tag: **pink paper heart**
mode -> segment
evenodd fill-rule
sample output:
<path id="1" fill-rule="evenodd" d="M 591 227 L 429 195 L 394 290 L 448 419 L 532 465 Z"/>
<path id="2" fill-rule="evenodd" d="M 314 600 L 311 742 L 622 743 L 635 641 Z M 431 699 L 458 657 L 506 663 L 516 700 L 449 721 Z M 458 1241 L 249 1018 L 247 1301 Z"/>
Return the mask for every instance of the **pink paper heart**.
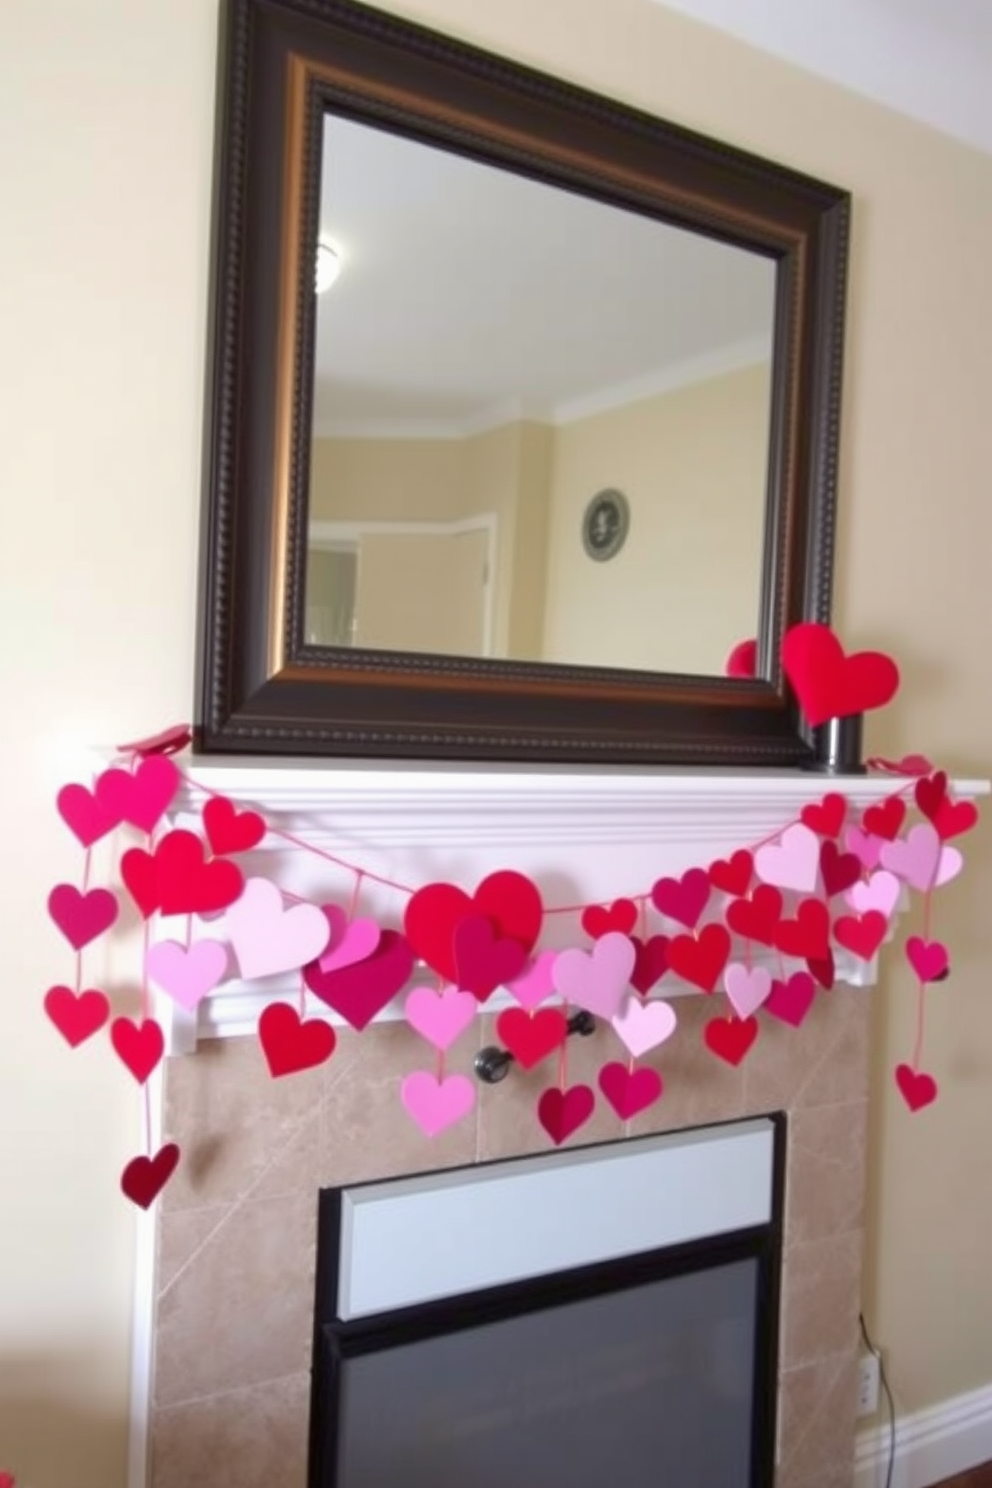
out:
<path id="1" fill-rule="evenodd" d="M 116 897 L 110 890 L 96 888 L 83 893 L 73 885 L 59 884 L 51 892 L 48 903 L 50 917 L 75 950 L 80 950 L 113 925 L 118 915 L 119 907 Z"/>
<path id="2" fill-rule="evenodd" d="M 929 982 L 941 979 L 948 970 L 949 960 L 946 946 L 938 941 L 928 941 L 918 936 L 911 936 L 906 942 L 906 956 L 915 973 L 921 982 Z"/>
<path id="3" fill-rule="evenodd" d="M 895 1081 L 900 1092 L 910 1111 L 915 1112 L 929 1105 L 937 1098 L 938 1090 L 937 1084 L 933 1077 L 925 1072 L 917 1071 L 907 1064 L 899 1064 L 895 1071 Z"/>
<path id="4" fill-rule="evenodd" d="M 897 905 L 901 891 L 900 881 L 895 875 L 887 870 L 882 870 L 872 874 L 868 880 L 854 884 L 845 896 L 846 901 L 861 915 L 874 910 L 884 915 L 888 919 Z"/>
<path id="5" fill-rule="evenodd" d="M 613 1028 L 629 1052 L 636 1058 L 665 1042 L 675 1031 L 677 1019 L 674 1009 L 666 1002 L 659 1000 L 642 1003 L 638 997 L 630 995 L 620 1011 L 611 1019 Z"/>
<path id="6" fill-rule="evenodd" d="M 771 973 L 764 967 L 748 967 L 738 962 L 732 962 L 726 968 L 724 974 L 724 988 L 731 1003 L 740 1018 L 746 1021 L 768 998 L 772 989 Z"/>
<path id="7" fill-rule="evenodd" d="M 801 823 L 795 823 L 785 829 L 776 841 L 766 843 L 755 851 L 754 860 L 757 874 L 765 882 L 780 888 L 790 889 L 803 893 L 810 893 L 816 888 L 820 856 L 820 839 L 810 828 Z"/>
<path id="8" fill-rule="evenodd" d="M 427 1136 L 434 1137 L 470 1112 L 475 1105 L 475 1087 L 465 1075 L 453 1074 L 439 1081 L 436 1076 L 426 1071 L 416 1071 L 404 1078 L 401 1087 L 401 1100 L 408 1113 Z"/>
<path id="9" fill-rule="evenodd" d="M 471 993 L 449 988 L 441 994 L 428 987 L 416 987 L 408 995 L 404 1004 L 405 1016 L 411 1027 L 436 1048 L 442 1050 L 450 1048 L 464 1030 L 470 1026 L 478 1010 L 478 1002 Z"/>
<path id="10" fill-rule="evenodd" d="M 552 950 L 546 950 L 539 953 L 529 964 L 522 974 L 507 984 L 508 990 L 521 1007 L 531 1012 L 555 990 L 551 972 L 559 952 Z"/>
<path id="11" fill-rule="evenodd" d="M 612 1018 L 617 1012 L 634 968 L 636 950 L 631 940 L 618 932 L 610 932 L 599 939 L 588 953 L 578 948 L 564 950 L 556 957 L 552 970 L 555 988 L 567 1001 L 605 1018 Z"/>
<path id="12" fill-rule="evenodd" d="M 149 947 L 145 963 L 148 976 L 173 1000 L 188 1011 L 194 1010 L 200 1001 L 220 983 L 226 973 L 228 961 L 227 947 L 218 940 L 205 939 L 192 943 L 188 948 L 173 940 L 164 940 Z"/>
<path id="13" fill-rule="evenodd" d="M 898 838 L 882 844 L 881 861 L 884 867 L 921 892 L 926 892 L 933 887 L 940 862 L 942 847 L 938 832 L 930 822 L 924 822 L 913 827 L 905 839 Z"/>
<path id="14" fill-rule="evenodd" d="M 246 881 L 240 897 L 224 917 L 224 930 L 233 945 L 241 976 L 246 979 L 263 977 L 299 968 L 315 960 L 325 948 L 330 931 L 327 920 L 318 906 L 302 903 L 286 909 L 280 888 L 265 878 L 251 878 Z"/>
<path id="15" fill-rule="evenodd" d="M 963 858 L 961 852 L 952 846 L 943 846 L 941 852 L 934 883 L 935 888 L 950 881 L 960 873 L 963 866 Z"/>
<path id="16" fill-rule="evenodd" d="M 845 848 L 857 857 L 865 869 L 871 871 L 877 867 L 880 861 L 883 839 L 856 826 L 847 827 L 845 834 Z"/>
<path id="17" fill-rule="evenodd" d="M 319 958 L 321 971 L 328 972 L 366 960 L 374 953 L 379 943 L 381 928 L 375 921 L 367 918 L 350 921 L 345 910 L 334 904 L 327 904 L 320 908 L 328 924 L 330 935 L 329 943 Z"/>
<path id="18" fill-rule="evenodd" d="M 117 768 L 105 770 L 96 781 L 95 794 L 99 803 L 107 812 L 147 833 L 152 831 L 172 801 L 180 784 L 180 772 L 171 759 L 160 755 L 151 755 L 141 761 L 133 772 Z"/>
<path id="19" fill-rule="evenodd" d="M 785 981 L 774 979 L 770 993 L 762 1006 L 766 1012 L 794 1027 L 801 1026 L 816 996 L 817 988 L 813 978 L 807 971 L 796 971 Z"/>

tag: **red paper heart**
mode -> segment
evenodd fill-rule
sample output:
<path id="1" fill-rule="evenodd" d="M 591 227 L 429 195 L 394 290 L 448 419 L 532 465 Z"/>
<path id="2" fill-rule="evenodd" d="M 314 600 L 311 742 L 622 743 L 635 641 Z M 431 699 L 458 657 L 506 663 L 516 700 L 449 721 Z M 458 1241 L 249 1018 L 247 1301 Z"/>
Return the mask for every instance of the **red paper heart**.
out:
<path id="1" fill-rule="evenodd" d="M 927 777 L 918 779 L 914 789 L 916 804 L 923 815 L 936 824 L 936 817 L 947 793 L 947 779 L 946 772 L 940 770 Z"/>
<path id="2" fill-rule="evenodd" d="M 195 833 L 175 829 L 166 834 L 157 845 L 155 857 L 161 911 L 166 915 L 191 913 L 208 914 L 228 908 L 239 898 L 244 886 L 243 875 L 237 865 L 225 860 L 205 861 L 204 844 Z"/>
<path id="3" fill-rule="evenodd" d="M 629 936 L 638 922 L 638 907 L 633 901 L 621 897 L 608 906 L 590 905 L 583 912 L 581 919 L 582 928 L 595 940 L 608 933 L 615 931 Z"/>
<path id="4" fill-rule="evenodd" d="M 818 984 L 826 990 L 832 989 L 835 981 L 835 967 L 832 949 L 823 957 L 806 958 L 808 969 Z"/>
<path id="5" fill-rule="evenodd" d="M 932 1076 L 924 1072 L 914 1071 L 908 1064 L 899 1064 L 895 1071 L 895 1080 L 899 1091 L 911 1112 L 916 1112 L 930 1104 L 938 1097 L 938 1085 Z"/>
<path id="6" fill-rule="evenodd" d="M 755 678 L 757 666 L 757 640 L 749 639 L 736 644 L 725 661 L 724 674 L 729 678 L 746 679 Z"/>
<path id="7" fill-rule="evenodd" d="M 120 820 L 102 804 L 90 790 L 79 784 L 68 784 L 59 791 L 56 804 L 59 814 L 84 848 L 88 848 L 118 826 Z"/>
<path id="8" fill-rule="evenodd" d="M 453 942 L 457 987 L 472 993 L 480 1003 L 486 1001 L 496 988 L 511 981 L 522 973 L 528 958 L 528 948 L 509 938 L 501 938 L 489 919 L 481 915 L 472 915 L 458 923 L 453 935 Z"/>
<path id="9" fill-rule="evenodd" d="M 635 964 L 630 976 L 630 983 L 640 994 L 645 994 L 657 983 L 668 968 L 668 953 L 669 937 L 659 934 L 650 937 L 645 942 L 635 936 L 630 937 L 636 951 Z"/>
<path id="10" fill-rule="evenodd" d="M 44 998 L 44 1008 L 49 1018 L 71 1047 L 77 1047 L 103 1027 L 109 1016 L 110 1011 L 109 1000 L 102 991 L 90 989 L 77 994 L 64 985 L 50 987 Z"/>
<path id="11" fill-rule="evenodd" d="M 658 1100 L 663 1092 L 663 1082 L 659 1073 L 649 1066 L 631 1070 L 620 1062 L 611 1062 L 601 1068 L 598 1078 L 600 1089 L 619 1117 L 625 1121 L 630 1120 Z"/>
<path id="12" fill-rule="evenodd" d="M 928 774 L 933 770 L 933 765 L 927 757 L 919 754 L 907 754 L 897 761 L 893 761 L 882 757 L 872 757 L 866 762 L 869 768 L 892 774 L 908 776 L 916 776 Z"/>
<path id="13" fill-rule="evenodd" d="M 832 897 L 849 888 L 861 878 L 862 865 L 856 854 L 843 852 L 839 849 L 834 841 L 827 839 L 822 844 L 820 854 L 820 871 L 827 897 Z"/>
<path id="14" fill-rule="evenodd" d="M 862 916 L 843 916 L 836 921 L 834 927 L 834 935 L 839 944 L 864 960 L 870 960 L 875 954 L 885 937 L 888 923 L 885 915 L 876 910 L 869 910 Z"/>
<path id="15" fill-rule="evenodd" d="M 884 653 L 868 651 L 846 655 L 838 639 L 828 626 L 812 622 L 795 625 L 785 635 L 782 648 L 782 665 L 809 723 L 816 727 L 832 718 L 856 715 L 888 704 L 899 688 L 899 672 L 894 661 Z"/>
<path id="16" fill-rule="evenodd" d="M 897 796 L 892 796 L 865 809 L 862 818 L 864 830 L 884 840 L 893 841 L 902 826 L 907 809 L 905 800 Z"/>
<path id="17" fill-rule="evenodd" d="M 758 1035 L 758 1020 L 753 1016 L 743 1020 L 719 1017 L 709 1020 L 704 1029 L 704 1041 L 711 1051 L 726 1062 L 734 1066 L 739 1065 L 753 1044 Z"/>
<path id="18" fill-rule="evenodd" d="M 568 1035 L 567 1019 L 559 1009 L 542 1009 L 531 1014 L 519 1008 L 511 1008 L 501 1013 L 496 1021 L 497 1036 L 524 1069 L 531 1069 L 563 1044 Z"/>
<path id="19" fill-rule="evenodd" d="M 276 1078 L 318 1066 L 330 1058 L 336 1046 L 336 1035 L 332 1026 L 323 1020 L 315 1018 L 303 1020 L 295 1008 L 286 1003 L 274 1003 L 265 1007 L 258 1020 L 258 1037 L 271 1075 Z"/>
<path id="20" fill-rule="evenodd" d="M 808 805 L 802 809 L 800 816 L 802 822 L 824 838 L 835 838 L 839 833 L 846 819 L 847 805 L 845 797 L 838 793 L 827 793 L 819 803 Z"/>
<path id="21" fill-rule="evenodd" d="M 774 944 L 783 954 L 809 960 L 821 960 L 829 954 L 829 915 L 826 907 L 820 900 L 808 898 L 799 902 L 794 919 L 784 920 L 777 926 Z"/>
<path id="22" fill-rule="evenodd" d="M 382 930 L 377 947 L 369 958 L 324 972 L 317 960 L 303 968 L 304 981 L 309 989 L 357 1030 L 362 1031 L 404 986 L 413 968 L 414 958 L 410 945 L 398 931 Z"/>
<path id="23" fill-rule="evenodd" d="M 719 859 L 709 864 L 708 873 L 711 884 L 720 891 L 733 896 L 745 895 L 749 887 L 753 873 L 753 856 L 747 849 L 740 849 L 732 854 L 729 860 Z"/>
<path id="24" fill-rule="evenodd" d="M 954 801 L 949 797 L 945 797 L 938 810 L 933 822 L 942 841 L 946 841 L 970 830 L 976 825 L 978 818 L 977 807 L 970 801 Z"/>
<path id="25" fill-rule="evenodd" d="M 689 870 L 678 879 L 665 877 L 658 880 L 653 886 L 651 893 L 652 902 L 661 914 L 676 920 L 691 930 L 696 926 L 710 896 L 711 882 L 707 872 L 698 867 Z"/>
<path id="26" fill-rule="evenodd" d="M 218 856 L 248 851 L 259 844 L 266 835 L 267 827 L 263 817 L 251 810 L 239 811 L 231 801 L 224 797 L 218 796 L 207 800 L 202 812 L 204 827 L 212 852 Z"/>
<path id="27" fill-rule="evenodd" d="M 595 1102 L 594 1092 L 588 1085 L 580 1084 L 563 1091 L 556 1088 L 545 1090 L 538 1101 L 537 1112 L 539 1121 L 555 1145 L 560 1145 L 586 1122 L 593 1113 Z"/>
<path id="28" fill-rule="evenodd" d="M 781 917 L 782 907 L 782 896 L 779 890 L 769 885 L 762 885 L 757 887 L 749 899 L 741 899 L 728 905 L 726 913 L 727 924 L 734 933 L 744 938 L 768 945 L 774 945 L 775 932 Z"/>
<path id="29" fill-rule="evenodd" d="M 500 938 L 515 941 L 529 954 L 537 940 L 543 920 L 543 906 L 537 886 L 523 875 L 510 870 L 500 870 L 482 881 L 471 898 L 456 886 L 444 883 L 430 884 L 417 891 L 408 903 L 404 919 L 405 934 L 417 957 L 450 982 L 458 981 L 454 952 L 454 932 L 460 922 L 472 915 L 482 915 L 492 923 Z"/>
<path id="30" fill-rule="evenodd" d="M 173 726 L 154 735 L 135 742 L 117 745 L 117 749 L 121 754 L 136 755 L 143 757 L 154 754 L 174 754 L 186 747 L 192 740 L 192 731 L 188 724 Z"/>
<path id="31" fill-rule="evenodd" d="M 140 848 L 130 848 L 122 856 L 120 862 L 120 873 L 126 888 L 143 918 L 147 919 L 159 908 L 160 900 L 157 866 L 153 855 Z"/>
<path id="32" fill-rule="evenodd" d="M 125 770 L 114 768 L 104 771 L 96 782 L 95 793 L 99 802 L 109 813 L 147 833 L 153 830 L 172 801 L 179 787 L 181 777 L 175 764 L 165 756 L 155 754 L 142 759 L 133 773 Z"/>
<path id="33" fill-rule="evenodd" d="M 121 1177 L 121 1190 L 127 1198 L 146 1210 L 159 1194 L 174 1172 L 179 1162 L 180 1150 L 176 1143 L 170 1142 L 164 1145 L 153 1158 L 142 1156 L 134 1158 L 126 1165 Z"/>
<path id="34" fill-rule="evenodd" d="M 164 1056 L 164 1037 L 160 1025 L 152 1018 L 145 1018 L 139 1024 L 126 1017 L 117 1017 L 111 1024 L 110 1032 L 111 1042 L 116 1052 L 129 1071 L 140 1084 L 144 1084 Z"/>
<path id="35" fill-rule="evenodd" d="M 109 890 L 96 888 L 83 893 L 73 885 L 59 884 L 51 892 L 47 903 L 50 917 L 75 950 L 79 951 L 112 926 L 117 918 L 119 908 L 116 896 Z"/>
<path id="36" fill-rule="evenodd" d="M 698 936 L 680 935 L 673 938 L 668 945 L 669 966 L 676 975 L 707 992 L 712 992 L 726 964 L 730 950 L 730 936 L 722 924 L 713 923 L 705 926 L 699 931 Z"/>

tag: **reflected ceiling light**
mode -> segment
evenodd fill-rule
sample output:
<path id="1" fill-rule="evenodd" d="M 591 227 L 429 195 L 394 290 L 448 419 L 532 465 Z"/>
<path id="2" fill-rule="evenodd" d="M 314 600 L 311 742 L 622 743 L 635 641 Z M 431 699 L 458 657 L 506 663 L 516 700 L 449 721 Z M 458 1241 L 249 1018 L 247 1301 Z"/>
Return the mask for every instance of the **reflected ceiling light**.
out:
<path id="1" fill-rule="evenodd" d="M 341 260 L 338 251 L 326 243 L 318 243 L 315 272 L 315 290 L 318 295 L 327 291 L 335 282 L 340 272 L 341 266 Z"/>

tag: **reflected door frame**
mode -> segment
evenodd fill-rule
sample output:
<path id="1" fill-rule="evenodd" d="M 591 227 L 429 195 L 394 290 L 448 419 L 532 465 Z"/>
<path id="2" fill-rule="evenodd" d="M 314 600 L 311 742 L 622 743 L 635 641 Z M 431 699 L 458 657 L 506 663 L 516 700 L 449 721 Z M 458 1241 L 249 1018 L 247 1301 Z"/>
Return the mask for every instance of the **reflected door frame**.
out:
<path id="1" fill-rule="evenodd" d="M 482 532 L 486 541 L 486 557 L 482 604 L 482 657 L 495 656 L 495 578 L 498 553 L 498 516 L 494 513 L 482 514 L 449 522 L 433 521 L 356 521 L 314 520 L 308 526 L 308 543 L 315 547 L 359 547 L 362 535 L 403 536 L 453 536 L 473 532 Z"/>

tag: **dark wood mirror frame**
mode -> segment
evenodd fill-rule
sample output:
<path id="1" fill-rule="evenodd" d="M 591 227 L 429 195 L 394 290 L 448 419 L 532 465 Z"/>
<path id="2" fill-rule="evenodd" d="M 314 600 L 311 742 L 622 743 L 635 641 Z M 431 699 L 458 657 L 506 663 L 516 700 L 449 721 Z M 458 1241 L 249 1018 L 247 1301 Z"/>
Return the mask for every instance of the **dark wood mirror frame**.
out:
<path id="1" fill-rule="evenodd" d="M 200 751 L 602 763 L 797 767 L 809 762 L 812 753 L 780 667 L 780 642 L 790 624 L 830 618 L 849 200 L 845 192 L 612 101 L 346 0 L 227 0 L 222 16 L 205 495 L 202 541 L 196 744 Z M 436 144 L 771 256 L 777 264 L 771 422 L 756 680 L 305 646 L 303 624 L 321 132 L 326 110 Z"/>

